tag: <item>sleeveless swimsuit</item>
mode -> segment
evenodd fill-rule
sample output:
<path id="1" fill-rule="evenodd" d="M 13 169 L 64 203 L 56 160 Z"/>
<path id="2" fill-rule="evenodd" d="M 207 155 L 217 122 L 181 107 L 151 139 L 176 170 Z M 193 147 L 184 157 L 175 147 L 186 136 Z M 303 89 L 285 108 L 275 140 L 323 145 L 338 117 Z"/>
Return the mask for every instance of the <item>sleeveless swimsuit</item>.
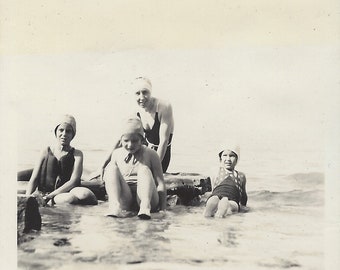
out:
<path id="1" fill-rule="evenodd" d="M 160 140 L 159 136 L 160 126 L 160 122 L 158 116 L 158 104 L 157 106 L 157 110 L 155 114 L 155 120 L 154 124 L 151 129 L 144 129 L 143 127 L 145 134 L 146 142 L 149 147 L 154 150 L 157 151 L 159 144 Z M 170 134 L 168 144 L 166 151 L 166 152 L 162 161 L 162 165 L 163 173 L 165 173 L 169 165 L 171 157 L 171 143 L 173 134 Z M 141 116 L 139 112 L 137 112 L 137 116 L 141 119 Z"/>
<path id="2" fill-rule="evenodd" d="M 214 189 L 210 197 L 209 198 L 213 196 L 218 196 L 220 200 L 224 197 L 226 197 L 230 200 L 235 201 L 238 205 L 240 210 L 240 205 L 239 207 L 240 202 L 244 205 L 246 205 L 247 199 L 247 195 L 242 185 L 240 179 L 239 174 L 235 169 L 236 176 L 233 174 L 227 174 L 224 168 L 220 167 L 219 174 L 217 180 L 220 180 L 219 183 Z"/>
<path id="3" fill-rule="evenodd" d="M 38 190 L 44 192 L 51 192 L 58 188 L 68 181 L 71 177 L 73 171 L 74 161 L 75 161 L 74 156 L 74 148 L 71 149 L 67 154 L 63 156 L 58 160 L 54 155 L 48 146 L 40 171 L 38 189 Z"/>

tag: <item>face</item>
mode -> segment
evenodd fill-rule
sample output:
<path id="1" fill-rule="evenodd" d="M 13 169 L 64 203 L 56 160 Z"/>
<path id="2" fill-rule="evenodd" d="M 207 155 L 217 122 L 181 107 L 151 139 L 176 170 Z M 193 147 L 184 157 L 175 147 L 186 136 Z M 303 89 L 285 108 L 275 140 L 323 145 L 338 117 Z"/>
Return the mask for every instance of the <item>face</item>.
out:
<path id="1" fill-rule="evenodd" d="M 61 145 L 64 146 L 68 146 L 72 140 L 74 136 L 74 133 L 72 128 L 71 125 L 67 124 L 68 123 L 64 123 L 59 125 L 56 131 L 56 137 Z"/>
<path id="2" fill-rule="evenodd" d="M 233 152 L 229 150 L 224 150 L 221 155 L 221 162 L 225 168 L 225 169 L 230 170 L 234 170 L 235 167 L 237 162 L 237 155 Z"/>
<path id="3" fill-rule="evenodd" d="M 143 108 L 145 108 L 149 105 L 151 98 L 151 93 L 148 89 L 144 88 L 144 89 L 137 90 L 135 93 L 136 100 L 138 105 Z"/>
<path id="4" fill-rule="evenodd" d="M 121 137 L 121 139 L 122 147 L 130 153 L 133 154 L 135 153 L 141 148 L 142 144 L 142 139 L 140 135 L 138 134 L 126 134 Z"/>

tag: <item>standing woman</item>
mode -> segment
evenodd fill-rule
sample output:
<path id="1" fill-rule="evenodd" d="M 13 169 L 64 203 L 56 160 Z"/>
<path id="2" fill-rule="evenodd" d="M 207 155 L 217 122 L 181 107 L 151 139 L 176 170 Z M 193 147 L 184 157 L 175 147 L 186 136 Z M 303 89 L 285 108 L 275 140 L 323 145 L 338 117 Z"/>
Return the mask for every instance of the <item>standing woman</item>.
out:
<path id="1" fill-rule="evenodd" d="M 138 106 L 137 115 L 141 120 L 145 134 L 145 136 L 148 146 L 156 151 L 162 162 L 163 173 L 166 172 L 170 162 L 171 156 L 171 144 L 174 128 L 174 122 L 172 108 L 171 104 L 169 102 L 161 100 L 152 96 L 152 85 L 149 79 L 144 77 L 137 77 L 133 84 L 133 89 Z"/>
<path id="2" fill-rule="evenodd" d="M 73 148 L 70 144 L 76 133 L 76 122 L 74 117 L 70 115 L 64 115 L 60 120 L 55 127 L 56 144 L 53 146 L 49 146 L 43 150 L 37 163 L 33 171 L 26 190 L 26 195 L 42 195 L 45 204 L 50 201 L 57 204 L 63 203 L 78 204 L 88 204 L 92 205 L 97 204 L 97 200 L 92 191 L 84 187 L 80 187 L 81 176 L 83 169 L 83 155 L 81 151 Z"/>

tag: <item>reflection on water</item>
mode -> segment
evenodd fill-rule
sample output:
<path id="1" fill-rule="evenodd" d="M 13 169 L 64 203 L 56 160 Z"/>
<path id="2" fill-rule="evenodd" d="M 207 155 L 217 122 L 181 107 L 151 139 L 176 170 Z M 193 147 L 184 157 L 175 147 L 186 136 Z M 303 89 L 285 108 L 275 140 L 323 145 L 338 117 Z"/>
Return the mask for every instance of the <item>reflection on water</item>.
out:
<path id="1" fill-rule="evenodd" d="M 323 193 L 322 188 L 310 191 L 298 190 L 295 185 L 291 190 L 282 192 L 261 190 L 248 192 L 250 200 L 250 212 L 235 214 L 224 219 L 204 218 L 202 214 L 204 206 L 204 202 L 196 206 L 186 206 L 176 205 L 169 208 L 164 219 L 156 212 L 149 221 L 140 220 L 135 216 L 119 219 L 104 216 L 107 210 L 107 202 L 101 202 L 96 206 L 61 206 L 41 208 L 43 224 L 41 232 L 29 234 L 30 240 L 18 245 L 18 265 L 20 269 L 74 269 L 78 266 L 91 268 L 97 266 L 101 269 L 108 269 L 114 265 L 117 270 L 121 266 L 142 269 L 174 269 L 170 266 L 176 264 L 179 269 L 185 266 L 195 266 L 208 269 L 220 269 L 224 267 L 231 269 L 266 269 L 299 267 L 299 269 L 322 269 L 323 261 L 323 247 L 315 244 L 323 242 L 323 211 Z M 285 184 L 288 179 L 283 179 Z"/>
<path id="2" fill-rule="evenodd" d="M 218 242 L 227 247 L 236 247 L 238 243 L 237 242 L 237 237 L 236 230 L 232 228 L 230 228 L 228 229 L 222 233 L 220 238 L 218 238 Z"/>

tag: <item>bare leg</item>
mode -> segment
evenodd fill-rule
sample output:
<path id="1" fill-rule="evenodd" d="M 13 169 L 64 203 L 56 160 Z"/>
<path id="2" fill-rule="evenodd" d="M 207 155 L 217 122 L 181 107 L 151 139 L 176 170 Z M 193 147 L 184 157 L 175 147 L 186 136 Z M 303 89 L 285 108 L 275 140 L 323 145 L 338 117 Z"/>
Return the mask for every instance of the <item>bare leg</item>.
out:
<path id="1" fill-rule="evenodd" d="M 206 204 L 206 207 L 203 214 L 206 217 L 210 217 L 214 216 L 215 213 L 219 202 L 220 201 L 218 197 L 219 196 L 213 196 L 209 198 Z"/>
<path id="2" fill-rule="evenodd" d="M 225 197 L 221 199 L 218 205 L 217 211 L 215 215 L 215 216 L 219 218 L 223 218 L 228 212 L 229 210 L 230 212 L 230 205 L 229 201 L 227 197 Z"/>
<path id="3" fill-rule="evenodd" d="M 105 185 L 106 191 L 108 195 L 109 205 L 109 211 L 108 216 L 119 217 L 121 216 L 121 209 L 129 210 L 132 200 L 132 195 L 130 189 L 128 185 L 121 174 L 117 166 L 113 164 L 111 168 L 107 172 L 105 175 Z"/>
<path id="4" fill-rule="evenodd" d="M 83 187 L 75 187 L 69 192 L 78 198 L 79 202 L 78 202 L 79 204 L 88 205 L 97 205 L 98 203 L 97 199 L 95 195 L 90 189 Z"/>
<path id="5" fill-rule="evenodd" d="M 67 193 L 61 193 L 55 196 L 54 197 L 53 199 L 54 203 L 59 204 L 77 204 L 79 201 L 77 197 L 69 192 L 65 192 Z"/>
<path id="6" fill-rule="evenodd" d="M 140 209 L 138 215 L 139 218 L 144 219 L 149 219 L 151 218 L 150 214 L 151 210 L 155 210 L 158 208 L 159 200 L 155 182 L 151 171 L 148 167 L 143 165 L 139 165 L 137 177 L 137 195 L 140 202 Z"/>
<path id="7" fill-rule="evenodd" d="M 239 211 L 239 205 L 234 201 L 229 201 L 230 207 L 230 213 L 240 212 Z"/>

